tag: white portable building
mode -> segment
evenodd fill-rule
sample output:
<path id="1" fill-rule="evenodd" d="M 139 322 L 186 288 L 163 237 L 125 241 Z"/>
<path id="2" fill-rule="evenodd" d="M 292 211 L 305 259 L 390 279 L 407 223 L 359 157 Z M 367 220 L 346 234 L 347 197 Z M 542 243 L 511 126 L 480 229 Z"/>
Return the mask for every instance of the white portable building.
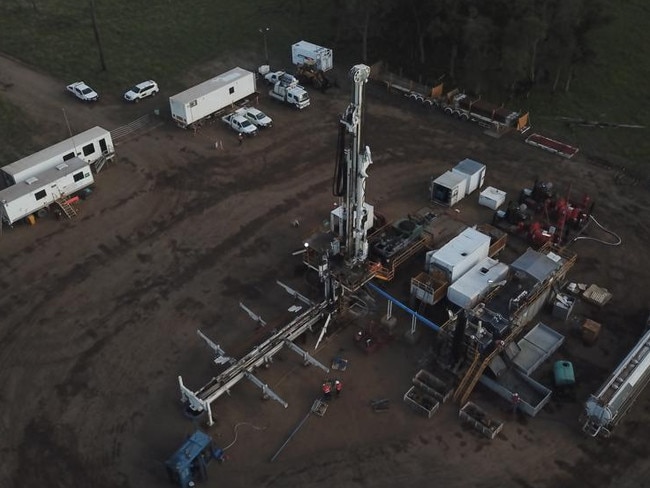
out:
<path id="1" fill-rule="evenodd" d="M 505 202 L 507 194 L 503 191 L 493 187 L 489 186 L 479 193 L 479 204 L 487 207 L 493 210 L 497 209 Z"/>
<path id="2" fill-rule="evenodd" d="M 114 147 L 110 131 L 97 126 L 90 129 L 1 168 L 1 172 L 7 186 L 19 183 L 46 170 L 56 167 L 58 164 L 76 157 L 80 158 L 89 164 L 93 164 L 101 158 L 111 158 L 114 154 Z"/>
<path id="3" fill-rule="evenodd" d="M 237 67 L 170 97 L 169 101 L 172 118 L 182 127 L 186 127 L 218 112 L 256 93 L 256 78 L 254 73 L 244 69 Z"/>
<path id="4" fill-rule="evenodd" d="M 94 183 L 94 179 L 89 164 L 80 158 L 76 157 L 54 167 L 0 191 L 0 209 L 2 213 L 2 220 L 10 225 L 17 221 L 34 213 L 50 205 L 60 198 L 71 195 Z"/>
<path id="5" fill-rule="evenodd" d="M 466 181 L 467 185 L 465 192 L 467 196 L 477 189 L 483 187 L 486 171 L 486 165 L 471 159 L 464 159 L 457 164 L 452 170 L 452 172 L 462 175 L 466 175 L 468 177 Z"/>
<path id="6" fill-rule="evenodd" d="M 429 188 L 430 192 L 430 199 L 435 202 L 451 207 L 457 203 L 465 197 L 468 176 L 448 171 L 437 178 L 432 180 Z"/>
<path id="7" fill-rule="evenodd" d="M 467 228 L 441 248 L 435 251 L 431 251 L 426 254 L 426 269 L 429 270 L 434 266 L 446 272 L 449 278 L 450 283 L 454 283 L 457 280 L 478 263 L 488 256 L 490 244 L 490 237 L 472 228 Z"/>
<path id="8" fill-rule="evenodd" d="M 507 265 L 489 257 L 486 257 L 468 271 L 447 289 L 447 297 L 449 301 L 462 308 L 467 309 L 473 308 L 495 285 L 502 281 L 507 277 L 509 268 Z"/>
<path id="9" fill-rule="evenodd" d="M 292 45 L 292 63 L 295 65 L 300 65 L 308 63 L 313 63 L 317 69 L 325 72 L 333 68 L 333 53 L 331 49 L 320 46 L 303 40 Z"/>

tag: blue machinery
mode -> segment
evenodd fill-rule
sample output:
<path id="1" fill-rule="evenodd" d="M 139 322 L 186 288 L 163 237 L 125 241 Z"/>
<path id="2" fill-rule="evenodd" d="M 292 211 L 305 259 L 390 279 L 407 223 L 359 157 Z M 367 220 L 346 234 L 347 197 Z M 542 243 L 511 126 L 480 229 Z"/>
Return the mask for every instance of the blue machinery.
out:
<path id="1" fill-rule="evenodd" d="M 221 461 L 223 458 L 223 450 L 214 446 L 212 439 L 202 431 L 198 430 L 186 440 L 186 441 L 165 463 L 166 469 L 171 481 L 182 488 L 186 488 L 193 487 L 195 480 L 203 480 L 207 478 L 207 472 L 206 468 L 210 461 L 214 459 Z"/>
<path id="2" fill-rule="evenodd" d="M 392 305 L 394 304 L 411 315 L 412 319 L 411 330 L 412 334 L 415 330 L 415 327 L 418 319 L 420 321 L 428 327 L 437 332 L 441 330 L 440 326 L 432 322 L 417 312 L 406 306 L 383 290 L 372 283 L 367 283 L 368 287 L 388 300 L 388 302 L 386 318 L 390 319 L 392 315 Z"/>

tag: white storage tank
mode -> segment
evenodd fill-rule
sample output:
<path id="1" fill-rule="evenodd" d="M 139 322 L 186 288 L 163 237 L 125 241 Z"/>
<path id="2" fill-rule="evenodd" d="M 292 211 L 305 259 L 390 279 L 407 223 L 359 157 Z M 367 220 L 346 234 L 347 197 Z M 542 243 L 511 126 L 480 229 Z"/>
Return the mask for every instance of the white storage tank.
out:
<path id="1" fill-rule="evenodd" d="M 467 196 L 477 189 L 483 187 L 486 170 L 486 165 L 471 159 L 464 159 L 457 164 L 452 170 L 452 172 L 467 176 L 467 186 L 465 192 Z"/>
<path id="2" fill-rule="evenodd" d="M 507 194 L 503 191 L 493 187 L 489 186 L 482 191 L 479 196 L 479 204 L 487 207 L 493 210 L 497 209 L 505 202 Z"/>
<path id="3" fill-rule="evenodd" d="M 465 197 L 467 185 L 467 181 L 468 176 L 450 171 L 447 172 L 435 179 L 432 178 L 430 186 L 430 199 L 437 203 L 451 207 L 457 203 Z"/>
<path id="4" fill-rule="evenodd" d="M 468 309 L 472 308 L 499 283 L 506 279 L 509 268 L 507 265 L 489 257 L 486 257 L 468 271 L 447 289 L 447 298 L 456 305 L 462 308 Z"/>
<path id="5" fill-rule="evenodd" d="M 450 283 L 453 283 L 479 262 L 488 256 L 490 244 L 490 237 L 472 228 L 467 228 L 439 250 L 428 252 L 426 256 L 426 268 L 428 272 L 434 266 L 446 272 L 448 276 Z"/>

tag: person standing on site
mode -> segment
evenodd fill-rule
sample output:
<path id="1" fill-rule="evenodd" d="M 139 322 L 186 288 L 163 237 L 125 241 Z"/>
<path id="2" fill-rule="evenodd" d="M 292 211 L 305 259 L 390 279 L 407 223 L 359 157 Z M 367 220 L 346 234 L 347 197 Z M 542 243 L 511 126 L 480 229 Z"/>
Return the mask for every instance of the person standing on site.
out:
<path id="1" fill-rule="evenodd" d="M 342 383 L 339 379 L 335 380 L 335 387 L 336 397 L 338 398 L 340 395 L 342 388 Z"/>
<path id="2" fill-rule="evenodd" d="M 239 146 L 241 146 L 243 142 L 243 134 L 240 132 L 239 134 L 238 132 L 238 136 Z"/>
<path id="3" fill-rule="evenodd" d="M 325 381 L 322 386 L 323 395 L 323 399 L 327 401 L 331 399 L 331 385 L 330 381 Z"/>

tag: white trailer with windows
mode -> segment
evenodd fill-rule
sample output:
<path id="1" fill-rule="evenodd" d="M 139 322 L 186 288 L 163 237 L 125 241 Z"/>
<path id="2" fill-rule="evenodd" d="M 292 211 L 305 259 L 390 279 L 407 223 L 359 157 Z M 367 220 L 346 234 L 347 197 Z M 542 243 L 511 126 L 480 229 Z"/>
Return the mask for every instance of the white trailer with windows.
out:
<path id="1" fill-rule="evenodd" d="M 214 115 L 255 94 L 256 94 L 256 79 L 255 74 L 242 68 L 237 67 L 173 96 L 169 98 L 171 115 L 175 122 L 182 128 L 186 128 L 204 119 Z"/>
<path id="2" fill-rule="evenodd" d="M 54 167 L 0 191 L 0 208 L 2 221 L 10 225 L 21 219 L 33 214 L 50 205 L 59 199 L 73 194 L 93 184 L 94 180 L 89 164 L 77 156 L 72 159 L 60 163 Z"/>
<path id="3" fill-rule="evenodd" d="M 114 147 L 110 131 L 97 126 L 90 129 L 1 168 L 0 172 L 6 186 L 17 184 L 73 158 L 77 157 L 91 165 L 96 163 L 103 159 L 110 159 L 114 157 Z"/>

